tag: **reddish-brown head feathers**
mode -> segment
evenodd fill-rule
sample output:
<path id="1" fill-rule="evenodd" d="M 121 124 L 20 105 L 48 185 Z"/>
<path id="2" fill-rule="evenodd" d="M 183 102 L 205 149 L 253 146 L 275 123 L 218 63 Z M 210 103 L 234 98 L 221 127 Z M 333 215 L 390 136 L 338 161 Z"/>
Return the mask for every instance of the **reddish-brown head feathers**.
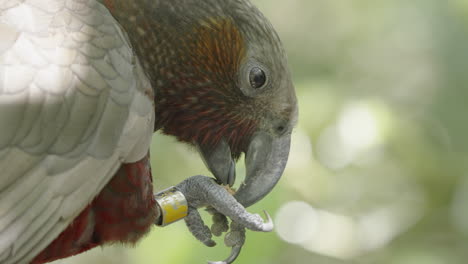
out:
<path id="1" fill-rule="evenodd" d="M 174 0 L 170 1 L 150 0 L 103 0 L 126 31 L 139 60 L 150 80 L 154 90 L 156 120 L 155 129 L 174 136 L 180 141 L 205 145 L 207 147 L 214 146 L 223 138 L 227 141 L 234 157 L 238 157 L 246 148 L 252 134 L 261 127 L 268 131 L 279 120 L 289 120 L 295 108 L 288 107 L 295 104 L 295 96 L 287 69 L 285 56 L 279 40 L 271 25 L 250 2 L 241 0 Z M 258 66 L 267 72 L 268 84 L 264 89 L 252 90 L 248 82 L 250 66 Z"/>
<path id="2" fill-rule="evenodd" d="M 167 81 L 159 87 L 155 98 L 156 104 L 157 128 L 161 128 L 164 133 L 174 135 L 180 140 L 186 142 L 196 142 L 200 144 L 213 146 L 218 143 L 221 138 L 225 138 L 236 156 L 240 153 L 254 129 L 256 124 L 243 113 L 248 100 L 236 86 L 239 67 L 246 55 L 245 44 L 240 32 L 229 19 L 218 19 L 212 18 L 199 23 L 186 35 L 180 36 L 178 42 L 180 46 L 172 59 L 178 62 L 177 66 L 172 67 L 166 72 L 161 72 Z"/>

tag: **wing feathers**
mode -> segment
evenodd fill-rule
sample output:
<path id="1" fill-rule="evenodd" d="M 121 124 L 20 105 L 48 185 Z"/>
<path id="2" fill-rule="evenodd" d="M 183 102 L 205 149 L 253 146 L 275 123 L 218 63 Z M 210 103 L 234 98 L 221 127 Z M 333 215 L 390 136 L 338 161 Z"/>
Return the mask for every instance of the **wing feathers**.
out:
<path id="1" fill-rule="evenodd" d="M 22 65 L 5 65 L 2 70 L 1 74 L 5 77 L 3 78 L 4 88 L 10 88 L 15 87 L 13 91 L 4 90 L 3 93 L 16 92 L 23 91 L 27 89 L 33 80 L 35 76 L 35 69 L 28 66 Z"/>
<path id="2" fill-rule="evenodd" d="M 10 145 L 14 138 L 20 125 L 20 122 L 18 122 L 18 117 L 20 121 L 23 117 L 25 109 L 25 105 L 17 102 L 27 101 L 29 91 L 25 90 L 14 94 L 7 94 L 3 93 L 0 97 L 0 122 L 1 126 L 0 141 L 0 150 Z"/>
<path id="3" fill-rule="evenodd" d="M 23 179 L 23 175 L 26 175 L 27 172 L 35 167 L 43 158 L 42 156 L 38 156 L 24 155 L 22 150 L 16 149 L 6 148 L 0 151 L 4 153 L 0 156 L 0 168 L 2 168 L 0 179 L 1 177 L 0 186 L 0 198 L 7 194 L 7 189 L 15 182 Z M 6 205 L 4 203 L 0 203 L 0 208 Z M 1 208 L 0 210 L 0 215 L 2 215 Z"/>
<path id="4" fill-rule="evenodd" d="M 88 152 L 93 154 L 94 157 L 100 158 L 104 158 L 110 156 L 116 147 L 122 131 L 124 124 L 122 121 L 127 119 L 128 113 L 128 109 L 121 107 L 111 100 L 108 100 L 99 124 L 98 128 L 95 133 L 95 135 L 88 149 Z"/>
<path id="5" fill-rule="evenodd" d="M 0 43 L 0 55 L 2 55 L 5 51 L 10 49 L 14 44 L 19 36 L 19 32 L 15 30 L 15 28 L 5 24 L 0 24 L 0 35 L 2 36 L 2 40 Z"/>
<path id="6" fill-rule="evenodd" d="M 47 241 L 53 240 L 54 237 L 58 236 L 61 231 L 57 228 L 63 220 L 58 219 L 56 215 L 60 208 L 61 203 L 60 199 L 54 199 L 50 201 L 46 210 L 42 211 L 37 219 L 29 225 L 29 229 L 24 232 L 20 238 L 15 243 L 9 252 L 11 257 L 6 260 L 6 263 L 26 263 L 31 259 L 26 256 L 33 256 L 41 251 L 40 242 L 47 243 Z"/>
<path id="7" fill-rule="evenodd" d="M 151 88 L 118 24 L 103 6 L 95 1 L 57 0 L 0 1 L 0 39 L 6 39 L 0 46 L 0 262 L 7 264 L 26 263 L 50 243 L 99 192 L 123 162 L 131 162 L 141 159 L 148 151 L 154 124 L 154 107 L 150 98 Z"/>

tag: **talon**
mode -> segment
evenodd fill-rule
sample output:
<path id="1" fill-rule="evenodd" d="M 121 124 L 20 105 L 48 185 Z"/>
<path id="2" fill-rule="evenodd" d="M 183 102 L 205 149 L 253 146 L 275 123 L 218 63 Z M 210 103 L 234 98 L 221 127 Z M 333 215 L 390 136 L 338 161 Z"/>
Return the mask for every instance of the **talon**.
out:
<path id="1" fill-rule="evenodd" d="M 245 228 L 255 231 L 269 232 L 273 230 L 273 221 L 270 215 L 264 210 L 266 221 L 260 215 L 247 212 L 245 208 L 224 188 L 216 183 L 212 178 L 199 175 L 187 179 L 176 186 L 187 198 L 189 207 L 189 213 L 184 219 L 191 233 L 199 240 L 209 247 L 215 244 L 211 239 L 213 234 L 218 235 L 228 228 L 226 216 L 231 219 L 231 232 L 226 235 L 225 240 L 225 244 L 232 247 L 231 255 L 224 261 L 208 262 L 212 264 L 230 264 L 237 258 L 245 241 Z M 214 216 L 213 220 L 214 226 L 211 230 L 205 225 L 197 209 L 198 208 L 209 205 L 207 211 Z"/>
<path id="2" fill-rule="evenodd" d="M 232 247 L 231 253 L 229 257 L 226 260 L 222 261 L 208 261 L 208 264 L 230 264 L 234 262 L 236 260 L 240 253 L 242 248 L 242 246 L 236 246 Z"/>
<path id="3" fill-rule="evenodd" d="M 266 232 L 271 232 L 273 230 L 274 226 L 273 220 L 272 219 L 268 212 L 265 210 L 263 211 L 267 219 L 268 220 L 264 223 L 263 228 L 261 231 Z"/>

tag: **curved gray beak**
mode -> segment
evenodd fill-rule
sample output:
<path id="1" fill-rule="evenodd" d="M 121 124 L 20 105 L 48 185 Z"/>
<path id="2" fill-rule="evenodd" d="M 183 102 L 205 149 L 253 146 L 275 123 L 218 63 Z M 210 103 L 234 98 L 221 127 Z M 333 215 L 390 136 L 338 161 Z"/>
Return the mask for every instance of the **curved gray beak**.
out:
<path id="1" fill-rule="evenodd" d="M 244 181 L 234 196 L 240 204 L 246 207 L 253 205 L 267 195 L 274 187 L 281 177 L 286 165 L 289 154 L 291 137 L 290 132 L 279 137 L 275 137 L 265 132 L 256 132 L 253 136 L 245 154 L 246 172 L 247 173 Z M 223 141 L 214 149 L 210 152 L 200 147 L 198 147 L 200 153 L 206 165 L 216 178 L 219 183 L 232 186 L 235 180 L 235 164 L 232 158 L 230 149 L 227 143 Z"/>
<path id="2" fill-rule="evenodd" d="M 197 145 L 198 150 L 206 166 L 213 174 L 217 180 L 219 184 L 227 185 L 232 186 L 235 182 L 236 175 L 235 168 L 235 162 L 232 158 L 231 151 L 229 146 L 225 140 L 222 140 L 216 147 L 215 149 L 211 150 L 207 148 Z"/>
<path id="3" fill-rule="evenodd" d="M 285 168 L 289 155 L 291 134 L 286 134 L 278 138 L 263 132 L 259 132 L 254 135 L 246 153 L 245 164 L 246 162 L 246 176 L 244 181 L 234 196 L 244 207 L 247 207 L 253 205 L 267 195 L 274 187 L 281 177 Z"/>

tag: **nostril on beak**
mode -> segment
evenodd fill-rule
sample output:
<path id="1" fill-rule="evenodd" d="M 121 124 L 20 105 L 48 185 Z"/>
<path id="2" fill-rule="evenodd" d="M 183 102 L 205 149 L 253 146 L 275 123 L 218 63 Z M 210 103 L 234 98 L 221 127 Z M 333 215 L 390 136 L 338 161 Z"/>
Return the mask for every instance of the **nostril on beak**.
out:
<path id="1" fill-rule="evenodd" d="M 285 131 L 285 127 L 281 125 L 280 125 L 276 128 L 277 132 L 277 133 L 281 134 Z"/>
<path id="2" fill-rule="evenodd" d="M 279 136 L 281 136 L 287 132 L 288 128 L 287 122 L 282 121 L 277 124 L 276 125 L 274 129 L 275 129 L 275 133 Z"/>

